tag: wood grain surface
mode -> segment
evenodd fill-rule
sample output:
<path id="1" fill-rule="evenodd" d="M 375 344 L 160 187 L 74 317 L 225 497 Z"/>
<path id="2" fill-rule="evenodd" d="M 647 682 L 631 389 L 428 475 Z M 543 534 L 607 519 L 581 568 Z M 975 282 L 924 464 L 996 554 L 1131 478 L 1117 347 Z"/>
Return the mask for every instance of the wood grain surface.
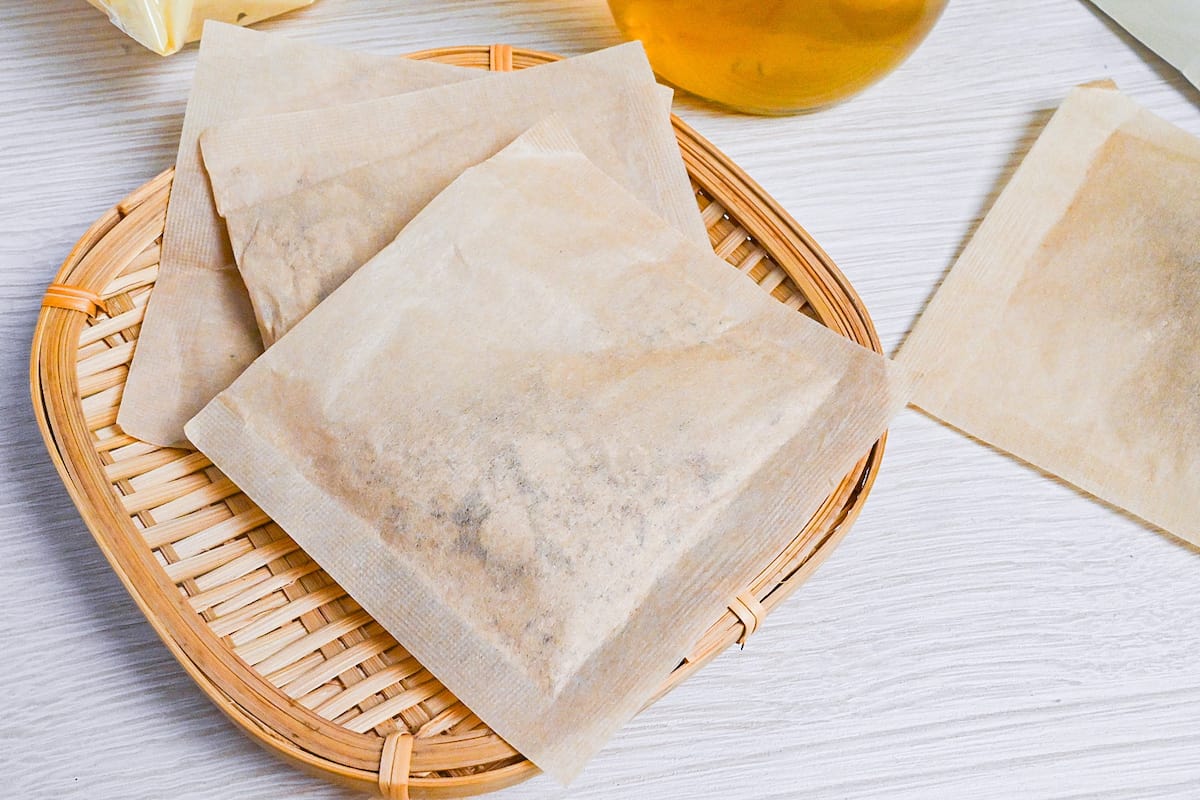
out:
<path id="1" fill-rule="evenodd" d="M 741 650 L 730 651 L 627 727 L 568 791 L 541 777 L 498 798 L 1156 798 L 1200 795 L 1200 553 L 910 410 L 895 423 L 882 475 L 857 527 L 828 563 Z M 164 60 L 136 46 L 82 0 L 0 0 L 0 619 L 0 795 L 13 798 L 319 798 L 353 796 L 294 771 L 253 746 L 208 704 L 154 636 L 92 542 L 45 455 L 30 413 L 26 373 L 29 342 L 41 294 L 74 241 L 105 208 L 172 162 L 196 48 Z M 1200 134 L 1200 93 L 1082 0 L 954 0 L 929 40 L 898 72 L 856 99 L 822 113 L 774 120 L 726 115 L 681 97 L 676 110 L 761 182 L 827 249 L 863 295 L 889 351 L 899 343 L 992 199 L 1070 85 L 1106 76 L 1163 117 Z M 444 45 L 499 41 L 573 54 L 615 43 L 618 35 L 601 0 L 320 0 L 312 8 L 262 25 L 299 38 L 390 54 Z"/>

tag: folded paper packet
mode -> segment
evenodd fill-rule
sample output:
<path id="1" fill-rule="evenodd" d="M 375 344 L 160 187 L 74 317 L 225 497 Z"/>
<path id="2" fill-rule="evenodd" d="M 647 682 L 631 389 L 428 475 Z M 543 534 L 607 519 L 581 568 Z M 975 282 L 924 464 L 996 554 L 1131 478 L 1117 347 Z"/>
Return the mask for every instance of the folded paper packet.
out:
<path id="1" fill-rule="evenodd" d="M 201 139 L 205 164 L 266 346 L 277 339 L 368 259 L 390 242 L 413 216 L 465 169 L 493 155 L 548 112 L 557 112 L 588 158 L 698 243 L 709 242 L 670 121 L 670 91 L 653 83 L 639 45 L 629 45 L 519 73 L 351 105 L 231 123 L 205 131 Z M 617 80 L 610 70 L 595 69 L 594 62 L 616 58 L 635 70 L 633 80 Z M 296 192 L 294 183 L 369 159 L 369 163 Z"/>
<path id="2" fill-rule="evenodd" d="M 220 214 L 272 200 L 342 174 L 403 155 L 410 146 L 407 142 L 392 143 L 399 128 L 432 125 L 424 134 L 432 141 L 455 133 L 430 112 L 414 120 L 414 99 L 406 96 L 393 96 L 293 113 L 227 123 L 204 135 L 205 170 L 224 190 L 218 206 Z M 604 114 L 593 119 L 594 126 L 610 129 L 613 149 L 627 150 L 627 175 L 637 176 L 666 218 L 701 241 L 707 240 L 687 175 L 667 126 L 671 90 L 658 85 L 640 42 L 632 42 L 516 73 L 490 73 L 467 86 L 441 87 L 446 91 L 426 92 L 421 99 L 441 114 L 463 114 L 458 106 L 479 104 L 497 114 L 487 126 L 508 126 L 507 108 L 539 96 L 554 111 L 606 87 L 627 90 L 644 86 L 659 91 L 661 111 L 652 120 L 604 105 Z M 650 151 L 672 141 L 673 158 L 665 159 Z M 475 117 L 456 116 L 460 121 L 475 122 Z M 516 128 L 509 141 L 525 128 Z"/>
<path id="3" fill-rule="evenodd" d="M 575 150 L 563 126 L 551 120 L 451 183 L 385 248 L 291 330 L 187 425 L 188 436 L 424 665 L 501 736 L 556 778 L 565 781 L 643 704 L 770 555 L 781 551 L 907 399 L 890 362 L 786 308 L 708 250 L 686 239 Z"/>
<path id="4" fill-rule="evenodd" d="M 1200 140 L 1145 111 L 1117 91 L 1082 87 L 1071 94 L 1047 126 L 934 297 L 897 358 L 915 373 L 914 403 L 934 415 L 1190 542 L 1200 543 Z"/>
<path id="5" fill-rule="evenodd" d="M 198 137 L 203 129 L 223 121 L 360 100 L 456 82 L 482 75 L 479 71 L 415 61 L 397 56 L 384 57 L 342 51 L 209 21 L 205 28 L 184 120 L 164 233 L 159 271 L 140 334 L 117 418 L 124 431 L 142 440 L 163 446 L 183 443 L 183 424 L 262 351 L 261 339 L 201 164 Z"/>
<path id="6" fill-rule="evenodd" d="M 1178 69 L 1194 85 L 1200 88 L 1200 4 L 1194 0 L 1091 0 L 1095 5 L 1160 56 Z"/>

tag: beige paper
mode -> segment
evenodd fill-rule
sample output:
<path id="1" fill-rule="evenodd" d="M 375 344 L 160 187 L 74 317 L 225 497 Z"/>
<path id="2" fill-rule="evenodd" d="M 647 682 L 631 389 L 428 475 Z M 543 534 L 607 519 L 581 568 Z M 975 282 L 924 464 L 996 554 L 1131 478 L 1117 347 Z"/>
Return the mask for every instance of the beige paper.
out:
<path id="1" fill-rule="evenodd" d="M 605 88 L 657 86 L 640 42 L 632 42 L 527 71 L 488 75 L 468 86 L 448 87 L 421 95 L 422 115 L 414 121 L 415 99 L 403 96 L 385 97 L 351 104 L 227 123 L 206 133 L 203 145 L 206 171 L 222 191 L 217 203 L 221 214 L 270 200 L 335 176 L 406 153 L 413 137 L 423 135 L 431 141 L 456 134 L 451 125 L 438 119 L 444 114 L 464 123 L 478 124 L 483 115 L 468 115 L 462 105 L 476 105 L 491 113 L 487 125 L 509 128 L 508 142 L 529 126 L 513 126 L 508 118 L 510 106 L 522 111 L 533 96 L 540 97 L 552 113 Z M 611 127 L 612 148 L 623 152 L 631 182 L 635 176 L 667 219 L 699 241 L 708 241 L 672 133 L 662 117 L 648 121 L 605 105 L 604 115 L 593 121 L 598 128 L 633 124 L 636 128 Z M 665 106 L 670 90 L 660 86 Z M 669 144 L 672 159 L 662 157 Z"/>
<path id="2" fill-rule="evenodd" d="M 1200 140 L 1158 118 L 1115 91 L 1081 87 L 1060 108 L 990 212 L 914 329 L 898 358 L 916 373 L 915 404 L 949 423 L 1058 476 L 1189 541 L 1200 542 Z"/>
<path id="3" fill-rule="evenodd" d="M 223 121 L 388 95 L 477 77 L 480 72 L 405 59 L 352 53 L 209 21 L 205 29 L 183 127 L 168 211 L 159 272 L 140 335 L 118 416 L 120 427 L 137 438 L 161 445 L 183 443 L 183 423 L 230 382 L 263 348 L 245 290 L 239 277 L 201 165 L 198 138 L 203 129 Z"/>
<path id="4" fill-rule="evenodd" d="M 498 733 L 550 774 L 565 782 L 651 695 L 737 591 L 794 536 L 853 463 L 865 453 L 905 398 L 889 362 L 786 308 L 712 253 L 689 242 L 569 146 L 564 128 L 548 123 L 456 180 L 381 251 L 268 351 L 187 425 L 188 436 L 435 675 Z"/>
<path id="5" fill-rule="evenodd" d="M 414 215 L 466 168 L 489 158 L 548 112 L 558 112 L 587 157 L 701 244 L 708 240 L 670 121 L 670 91 L 655 84 L 638 45 L 629 45 L 522 73 L 495 76 L 482 83 L 444 87 L 366 103 L 236 123 L 206 131 L 201 141 L 205 161 L 264 340 L 268 346 L 393 238 Z M 371 162 L 297 192 L 274 196 L 301 181 L 367 160 Z M 626 78 L 596 64 L 620 65 Z"/>

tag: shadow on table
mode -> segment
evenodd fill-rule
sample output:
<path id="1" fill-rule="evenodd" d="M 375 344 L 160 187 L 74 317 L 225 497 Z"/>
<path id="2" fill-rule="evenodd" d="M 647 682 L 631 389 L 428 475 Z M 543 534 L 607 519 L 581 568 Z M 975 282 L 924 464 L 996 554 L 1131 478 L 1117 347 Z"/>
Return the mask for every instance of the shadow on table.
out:
<path id="1" fill-rule="evenodd" d="M 116 94 L 126 95 L 142 85 L 152 86 L 158 73 L 173 63 L 139 45 L 110 22 L 105 15 L 83 0 L 37 0 L 36 4 L 24 0 L 0 0 L 0 18 L 6 26 L 19 26 L 22 36 L 9 39 L 7 58 L 15 62 L 33 63 L 42 62 L 38 67 L 50 66 L 46 71 L 50 77 L 73 78 L 75 83 L 84 85 L 99 103 Z M 9 70 L 4 80 L 20 85 L 27 77 L 22 70 Z"/>
<path id="2" fill-rule="evenodd" d="M 913 410 L 953 431 L 974 443 L 980 446 L 1003 454 L 1038 474 L 1045 479 L 1069 489 L 1080 496 L 1107 508 L 1121 517 L 1133 522 L 1149 531 L 1157 533 L 1176 546 L 1195 555 L 1200 557 L 1200 546 L 1179 538 L 1170 532 L 1118 506 L 1079 487 L 1015 454 L 1011 453 L 945 421 L 917 406 L 910 406 Z"/>
<path id="3" fill-rule="evenodd" d="M 1005 165 L 977 210 L 963 238 L 958 245 L 950 262 L 923 303 L 918 313 L 913 319 L 913 326 L 919 320 L 955 264 L 972 239 L 988 213 L 1023 161 L 1057 109 L 1046 109 L 1032 112 Z M 893 355 L 900 352 L 912 330 L 911 326 L 893 352 Z"/>
<path id="4" fill-rule="evenodd" d="M 1085 1 L 1084 6 L 1127 46 L 1137 52 L 1147 64 L 1162 80 L 1170 85 L 1194 104 L 1200 107 L 1200 89 L 1193 85 L 1175 68 L 1097 7 Z"/>

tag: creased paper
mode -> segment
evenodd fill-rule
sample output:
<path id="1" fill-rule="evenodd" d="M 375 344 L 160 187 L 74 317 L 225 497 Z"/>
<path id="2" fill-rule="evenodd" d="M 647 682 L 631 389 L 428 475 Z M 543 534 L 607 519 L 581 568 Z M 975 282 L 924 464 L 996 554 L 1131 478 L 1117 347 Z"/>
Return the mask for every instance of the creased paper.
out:
<path id="1" fill-rule="evenodd" d="M 919 321 L 898 358 L 916 374 L 915 404 L 958 428 L 1042 468 L 1195 544 L 1200 538 L 1200 140 L 1150 114 L 1116 91 L 1081 87 L 1059 109 L 993 207 Z"/>
<path id="2" fill-rule="evenodd" d="M 202 153 L 264 341 L 268 346 L 395 236 L 415 214 L 465 169 L 491 156 L 546 114 L 557 112 L 583 150 L 601 168 L 697 242 L 706 244 L 708 239 L 670 121 L 670 90 L 657 86 L 639 44 L 630 44 L 531 70 L 357 104 L 228 124 L 204 132 Z M 295 192 L 298 183 L 312 184 Z"/>
<path id="3" fill-rule="evenodd" d="M 236 268 L 222 224 L 216 214 L 206 175 L 201 165 L 198 138 L 203 129 L 222 121 L 384 96 L 479 77 L 480 72 L 396 57 L 385 57 L 347 52 L 209 21 L 206 25 L 183 127 L 167 215 L 159 273 L 140 334 L 118 416 L 120 427 L 135 437 L 161 446 L 183 443 L 183 424 L 228 383 L 263 349 L 249 300 Z"/>
<path id="4" fill-rule="evenodd" d="M 438 678 L 502 737 L 564 782 L 645 702 L 769 553 L 778 553 L 881 432 L 906 397 L 889 362 L 786 308 L 736 270 L 661 220 L 574 150 L 562 126 L 550 122 L 453 182 L 385 248 L 283 337 L 187 425 L 188 436 Z"/>

